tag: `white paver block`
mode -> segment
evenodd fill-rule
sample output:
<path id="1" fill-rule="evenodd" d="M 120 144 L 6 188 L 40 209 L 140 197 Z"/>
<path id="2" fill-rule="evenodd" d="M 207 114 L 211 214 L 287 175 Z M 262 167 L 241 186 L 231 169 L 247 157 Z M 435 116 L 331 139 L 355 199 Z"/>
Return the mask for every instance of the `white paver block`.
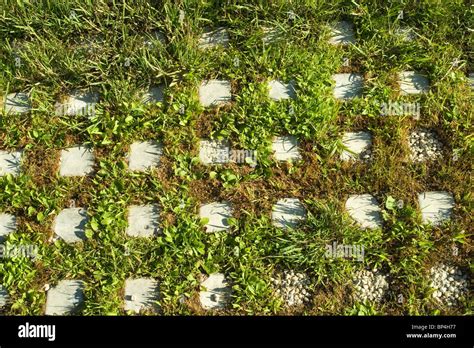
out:
<path id="1" fill-rule="evenodd" d="M 331 36 L 328 42 L 335 45 L 347 45 L 355 43 L 355 38 L 353 24 L 346 21 L 342 21 L 333 25 L 331 29 Z"/>
<path id="2" fill-rule="evenodd" d="M 272 80 L 268 82 L 269 93 L 269 97 L 274 100 L 292 99 L 296 98 L 295 84 L 293 80 L 288 83 L 285 83 L 281 81 L 277 80 Z"/>
<path id="3" fill-rule="evenodd" d="M 0 213 L 0 243 L 4 242 L 9 234 L 15 232 L 17 228 L 17 224 L 16 217 L 13 215 L 6 213 Z"/>
<path id="4" fill-rule="evenodd" d="M 225 231 L 229 229 L 228 219 L 232 217 L 232 209 L 231 205 L 227 202 L 215 202 L 203 205 L 201 205 L 199 213 L 201 219 L 205 218 L 209 219 L 205 227 L 206 232 L 214 232 Z"/>
<path id="5" fill-rule="evenodd" d="M 204 107 L 221 105 L 231 101 L 232 96 L 231 93 L 231 82 L 224 80 L 207 80 L 202 82 L 199 91 L 199 101 Z"/>
<path id="6" fill-rule="evenodd" d="M 160 102 L 162 103 L 164 100 L 164 88 L 163 84 L 158 86 L 153 86 L 149 88 L 147 92 L 143 95 L 142 100 L 144 104 L 154 104 Z"/>
<path id="7" fill-rule="evenodd" d="M 425 93 L 429 91 L 429 81 L 426 76 L 416 72 L 412 71 L 406 71 L 399 73 L 399 83 L 401 94 L 404 95 L 416 94 Z"/>
<path id="8" fill-rule="evenodd" d="M 158 235 L 160 231 L 159 220 L 159 206 L 156 204 L 149 204 L 147 205 L 133 205 L 128 207 L 128 224 L 126 232 L 128 236 L 139 237 L 148 237 Z"/>
<path id="9" fill-rule="evenodd" d="M 54 232 L 66 242 L 69 243 L 73 243 L 81 241 L 86 239 L 85 231 L 85 227 L 88 221 L 87 210 L 83 208 L 66 208 L 61 211 L 56 217 L 54 221 L 53 228 Z"/>
<path id="10" fill-rule="evenodd" d="M 332 77 L 335 82 L 334 92 L 334 97 L 338 99 L 349 99 L 362 96 L 363 88 L 363 78 L 361 74 L 355 73 L 341 73 L 339 74 L 334 74 Z"/>
<path id="11" fill-rule="evenodd" d="M 134 279 L 128 278 L 125 283 L 125 293 L 124 310 L 138 313 L 142 310 L 150 310 L 154 312 L 158 311 L 158 305 L 156 302 L 159 298 L 159 285 L 157 281 L 151 278 L 138 278 Z"/>
<path id="12" fill-rule="evenodd" d="M 166 44 L 166 36 L 163 32 L 157 31 L 153 31 L 153 32 L 147 35 L 146 36 L 144 42 L 145 45 L 149 47 L 153 47 L 157 43 L 164 45 Z"/>
<path id="13" fill-rule="evenodd" d="M 199 148 L 199 158 L 201 162 L 205 165 L 220 164 L 228 163 L 230 160 L 230 149 L 229 142 L 226 140 L 218 141 L 220 140 L 204 140 L 204 139 L 200 141 Z"/>
<path id="14" fill-rule="evenodd" d="M 280 40 L 282 35 L 282 31 L 278 28 L 272 27 L 263 27 L 262 26 L 263 36 L 262 40 L 264 44 L 269 44 L 274 43 Z"/>
<path id="15" fill-rule="evenodd" d="M 4 307 L 9 301 L 9 295 L 7 290 L 6 289 L 3 285 L 0 285 L 0 308 Z"/>
<path id="16" fill-rule="evenodd" d="M 93 116 L 95 113 L 95 108 L 99 100 L 99 95 L 97 92 L 89 91 L 80 91 L 76 90 L 71 93 L 71 95 L 67 96 L 64 102 L 58 102 L 55 107 L 56 115 L 65 116 Z"/>
<path id="17" fill-rule="evenodd" d="M 89 147 L 79 145 L 79 146 L 72 147 L 61 151 L 60 162 L 60 176 L 84 176 L 89 174 L 93 172 L 94 168 L 94 155 L 92 149 L 88 148 Z"/>
<path id="18" fill-rule="evenodd" d="M 206 289 L 200 292 L 200 300 L 201 304 L 204 309 L 221 309 L 226 307 L 230 300 L 231 294 L 231 288 L 228 283 L 226 279 L 224 274 L 218 273 L 212 273 L 206 280 L 201 283 L 201 287 Z"/>
<path id="19" fill-rule="evenodd" d="M 272 221 L 274 226 L 276 227 L 285 229 L 290 228 L 296 228 L 301 221 L 305 219 L 306 215 L 306 210 L 302 203 L 296 198 L 285 198 L 277 201 L 272 210 Z"/>
<path id="20" fill-rule="evenodd" d="M 226 29 L 222 27 L 213 30 L 209 30 L 202 34 L 199 40 L 199 48 L 204 49 L 215 48 L 220 46 L 225 48 L 229 46 L 229 37 L 228 33 Z"/>
<path id="21" fill-rule="evenodd" d="M 377 201 L 372 195 L 368 194 L 363 194 L 359 195 L 350 195 L 346 202 L 345 207 L 351 217 L 363 228 L 373 229 L 382 227 L 382 221 L 381 210 Z"/>
<path id="22" fill-rule="evenodd" d="M 423 223 L 437 225 L 446 220 L 450 219 L 455 204 L 454 199 L 451 193 L 444 191 L 430 191 L 418 194 L 419 205 L 421 210 Z"/>
<path id="23" fill-rule="evenodd" d="M 405 41 L 410 42 L 416 39 L 416 34 L 413 28 L 408 27 L 405 27 L 401 28 L 397 28 L 395 32 L 395 34 Z"/>
<path id="24" fill-rule="evenodd" d="M 129 164 L 129 169 L 132 171 L 145 171 L 151 168 L 159 166 L 160 161 L 163 151 L 162 145 L 160 143 L 152 141 L 145 141 L 143 142 L 136 142 L 132 143 L 130 147 L 130 151 L 128 160 Z"/>
<path id="25" fill-rule="evenodd" d="M 348 149 L 343 150 L 341 155 L 341 159 L 345 161 L 354 160 L 358 160 L 360 155 L 365 151 L 369 150 L 372 145 L 372 137 L 370 133 L 363 131 L 357 132 L 348 132 L 344 133 L 342 141 L 343 145 Z"/>
<path id="26" fill-rule="evenodd" d="M 469 73 L 468 80 L 469 80 L 469 84 L 471 89 L 474 89 L 474 73 Z"/>
<path id="27" fill-rule="evenodd" d="M 272 145 L 272 150 L 274 154 L 275 159 L 279 161 L 296 161 L 302 159 L 299 150 L 299 144 L 298 139 L 294 136 L 280 136 L 274 138 Z"/>
<path id="28" fill-rule="evenodd" d="M 80 280 L 62 280 L 54 287 L 48 290 L 45 313 L 47 315 L 67 315 L 72 313 L 78 309 L 84 301 L 84 282 Z"/>
<path id="29" fill-rule="evenodd" d="M 5 101 L 4 107 L 7 114 L 22 114 L 30 111 L 32 107 L 31 106 L 31 102 L 27 93 L 18 92 L 16 93 L 11 93 L 6 96 Z"/>
<path id="30" fill-rule="evenodd" d="M 0 177 L 5 175 L 10 174 L 14 176 L 18 175 L 20 172 L 21 163 L 22 151 L 15 151 L 11 152 L 0 150 Z"/>

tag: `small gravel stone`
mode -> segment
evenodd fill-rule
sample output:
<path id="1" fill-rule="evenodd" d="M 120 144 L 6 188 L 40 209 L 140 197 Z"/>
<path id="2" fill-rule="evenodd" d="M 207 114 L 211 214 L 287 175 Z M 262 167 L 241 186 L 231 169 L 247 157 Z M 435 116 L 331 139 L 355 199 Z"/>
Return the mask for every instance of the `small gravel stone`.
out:
<path id="1" fill-rule="evenodd" d="M 296 273 L 292 270 L 286 270 L 282 272 L 274 275 L 271 279 L 275 290 L 274 291 L 275 295 L 281 298 L 287 307 L 298 306 L 302 305 L 310 301 L 311 297 L 308 288 L 311 279 L 304 273 Z"/>
<path id="2" fill-rule="evenodd" d="M 453 306 L 459 303 L 460 298 L 467 295 L 468 286 L 468 280 L 467 275 L 462 272 L 460 268 L 454 266 L 443 264 L 439 264 L 430 269 L 430 275 L 431 287 L 435 290 L 431 296 L 441 304 L 449 306 Z"/>
<path id="3" fill-rule="evenodd" d="M 384 273 L 380 271 L 373 269 L 375 270 L 362 270 L 356 273 L 353 279 L 353 284 L 355 291 L 355 299 L 362 302 L 367 301 L 381 302 L 388 288 L 388 276 Z"/>
<path id="4" fill-rule="evenodd" d="M 16 93 L 12 93 L 7 95 L 4 102 L 4 109 L 7 114 L 23 114 L 31 110 L 31 102 L 28 94 L 20 92 Z"/>
<path id="5" fill-rule="evenodd" d="M 439 140 L 437 136 L 433 131 L 424 129 L 420 129 L 412 132 L 409 137 L 410 159 L 414 162 L 421 162 L 429 160 L 433 160 L 442 157 L 443 146 L 442 142 Z"/>

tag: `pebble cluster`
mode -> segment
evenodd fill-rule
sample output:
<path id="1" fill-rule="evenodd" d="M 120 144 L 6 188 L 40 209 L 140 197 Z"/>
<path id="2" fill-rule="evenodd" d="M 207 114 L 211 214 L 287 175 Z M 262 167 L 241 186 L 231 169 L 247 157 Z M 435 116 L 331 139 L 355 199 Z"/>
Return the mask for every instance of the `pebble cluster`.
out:
<path id="1" fill-rule="evenodd" d="M 364 162 L 370 162 L 372 157 L 372 151 L 370 147 L 369 147 L 363 151 L 359 154 L 359 159 Z"/>
<path id="2" fill-rule="evenodd" d="M 443 145 L 434 132 L 426 129 L 420 129 L 412 132 L 409 137 L 409 143 L 411 151 L 411 160 L 415 162 L 420 162 L 440 157 L 442 155 Z"/>
<path id="3" fill-rule="evenodd" d="M 388 288 L 387 275 L 380 271 L 376 269 L 372 270 L 362 270 L 356 273 L 353 279 L 353 283 L 355 290 L 355 296 L 356 300 L 361 301 L 369 301 L 380 302 L 383 298 Z"/>
<path id="4" fill-rule="evenodd" d="M 455 306 L 460 298 L 468 292 L 468 278 L 458 267 L 442 264 L 435 266 L 431 269 L 431 287 L 435 289 L 432 297 L 444 305 L 451 306 Z"/>
<path id="5" fill-rule="evenodd" d="M 310 281 L 309 277 L 303 273 L 297 273 L 292 270 L 286 270 L 272 278 L 272 282 L 275 288 L 275 294 L 281 298 L 287 306 L 297 306 L 302 305 L 310 300 L 310 294 L 308 288 Z"/>

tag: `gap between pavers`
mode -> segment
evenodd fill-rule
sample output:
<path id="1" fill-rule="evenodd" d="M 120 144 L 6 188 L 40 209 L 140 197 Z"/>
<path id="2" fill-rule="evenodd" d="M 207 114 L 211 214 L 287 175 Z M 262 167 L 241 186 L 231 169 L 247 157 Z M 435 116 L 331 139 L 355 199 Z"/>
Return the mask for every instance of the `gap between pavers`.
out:
<path id="1" fill-rule="evenodd" d="M 158 166 L 163 152 L 163 148 L 161 143 L 154 141 L 139 141 L 131 144 L 128 158 L 129 170 L 134 171 L 138 171 L 143 172 L 150 169 Z"/>
<path id="2" fill-rule="evenodd" d="M 342 21 L 331 25 L 331 36 L 328 43 L 335 45 L 340 45 L 344 46 L 355 43 L 354 27 L 352 23 L 346 21 Z"/>
<path id="3" fill-rule="evenodd" d="M 221 309 L 226 307 L 230 301 L 231 295 L 231 288 L 223 273 L 214 273 L 210 274 L 208 278 L 200 284 L 205 290 L 200 291 L 200 300 L 201 306 L 205 309 Z"/>
<path id="4" fill-rule="evenodd" d="M 227 48 L 229 45 L 229 36 L 227 31 L 224 27 L 220 27 L 214 30 L 207 29 L 202 35 L 199 39 L 198 43 L 199 49 L 207 49 L 219 47 Z"/>
<path id="5" fill-rule="evenodd" d="M 451 193 L 444 191 L 429 191 L 418 194 L 418 198 L 419 204 L 421 210 L 422 218 L 423 223 L 428 224 L 438 225 L 444 221 L 450 219 L 455 205 L 454 199 Z"/>
<path id="6" fill-rule="evenodd" d="M 9 294 L 6 288 L 2 285 L 0 285 L 0 308 L 4 307 L 9 301 Z"/>
<path id="7" fill-rule="evenodd" d="M 84 289 L 85 283 L 80 280 L 62 280 L 54 287 L 50 288 L 47 292 L 45 315 L 66 315 L 71 314 L 78 310 L 84 302 Z"/>
<path id="8" fill-rule="evenodd" d="M 91 116 L 95 115 L 95 108 L 100 99 L 99 93 L 92 91 L 84 91 L 74 90 L 70 95 L 65 98 L 64 102 L 56 102 L 55 109 L 56 115 L 63 116 Z"/>
<path id="9" fill-rule="evenodd" d="M 207 218 L 209 220 L 205 226 L 205 230 L 209 233 L 223 231 L 227 231 L 230 227 L 228 221 L 228 219 L 232 217 L 232 208 L 229 202 L 214 202 L 200 206 L 199 214 L 201 219 Z"/>
<path id="10" fill-rule="evenodd" d="M 15 216 L 7 213 L 0 213 L 0 243 L 3 243 L 7 238 L 9 234 L 15 232 L 17 228 L 17 221 Z"/>
<path id="11" fill-rule="evenodd" d="M 276 101 L 287 99 L 295 99 L 296 97 L 295 82 L 293 81 L 286 83 L 279 80 L 272 80 L 268 82 L 269 98 Z"/>
<path id="12" fill-rule="evenodd" d="M 61 150 L 60 163 L 60 170 L 59 172 L 61 176 L 84 176 L 88 175 L 92 173 L 94 169 L 94 162 L 95 158 L 92 149 L 86 146 L 79 145 L 67 149 Z"/>
<path id="13" fill-rule="evenodd" d="M 294 136 L 278 136 L 273 139 L 272 146 L 272 150 L 274 154 L 274 158 L 278 161 L 297 161 L 301 159 L 301 156 L 299 150 L 299 143 L 298 139 Z"/>
<path id="14" fill-rule="evenodd" d="M 28 112 L 32 109 L 31 102 L 29 98 L 28 94 L 21 92 L 13 93 L 7 95 L 4 102 L 4 109 L 7 114 L 23 114 Z"/>
<path id="15" fill-rule="evenodd" d="M 86 238 L 85 231 L 85 227 L 88 221 L 87 210 L 84 208 L 66 208 L 59 213 L 54 220 L 53 227 L 55 234 L 62 238 L 65 242 L 69 243 L 73 243 L 85 240 Z"/>
<path id="16" fill-rule="evenodd" d="M 372 143 L 372 137 L 371 133 L 364 131 L 360 131 L 358 132 L 348 132 L 344 133 L 342 140 L 343 146 L 347 148 L 342 151 L 341 158 L 343 161 L 358 160 L 361 154 L 365 151 L 370 150 Z"/>
<path id="17" fill-rule="evenodd" d="M 280 228 L 286 229 L 291 228 L 296 228 L 300 222 L 304 220 L 306 216 L 306 210 L 302 203 L 296 198 L 285 198 L 277 201 L 277 203 L 273 206 L 272 211 L 272 222 L 273 226 Z"/>
<path id="18" fill-rule="evenodd" d="M 362 96 L 363 90 L 363 75 L 356 73 L 340 73 L 338 74 L 334 74 L 332 77 L 335 83 L 335 86 L 333 92 L 334 97 L 338 99 L 350 99 Z"/>
<path id="19" fill-rule="evenodd" d="M 399 82 L 398 80 L 401 95 L 405 95 L 418 94 L 425 93 L 429 91 L 429 82 L 428 78 L 424 75 L 413 71 L 404 71 L 399 73 Z"/>
<path id="20" fill-rule="evenodd" d="M 350 216 L 363 228 L 369 229 L 373 229 L 382 227 L 382 219 L 381 210 L 377 201 L 376 198 L 369 194 L 363 194 L 359 195 L 350 195 L 345 204 L 345 207 Z"/>
<path id="21" fill-rule="evenodd" d="M 224 164 L 230 162 L 230 146 L 228 140 L 213 140 L 201 139 L 199 143 L 199 158 L 202 164 L 206 165 L 219 164 Z"/>
<path id="22" fill-rule="evenodd" d="M 160 210 L 158 204 L 149 204 L 147 205 L 132 205 L 128 207 L 128 225 L 126 230 L 126 234 L 133 237 L 149 237 L 158 235 L 161 231 L 159 223 Z"/>
<path id="23" fill-rule="evenodd" d="M 125 281 L 124 302 L 124 310 L 138 313 L 142 310 L 150 310 L 156 313 L 159 308 L 158 304 L 155 302 L 159 300 L 159 282 L 152 278 L 130 278 Z"/>
<path id="24" fill-rule="evenodd" d="M 142 97 L 142 102 L 145 104 L 154 104 L 160 102 L 161 104 L 164 100 L 164 85 L 159 85 L 157 86 L 152 86 L 146 91 Z"/>
<path id="25" fill-rule="evenodd" d="M 15 176 L 19 175 L 21 167 L 21 163 L 22 155 L 23 151 L 15 151 L 11 152 L 0 150 L 0 177 L 9 174 Z"/>
<path id="26" fill-rule="evenodd" d="M 232 97 L 231 90 L 231 85 L 230 81 L 224 80 L 212 79 L 214 80 L 206 80 L 202 82 L 199 88 L 199 100 L 202 106 L 206 107 L 213 106 L 218 106 L 230 102 Z"/>

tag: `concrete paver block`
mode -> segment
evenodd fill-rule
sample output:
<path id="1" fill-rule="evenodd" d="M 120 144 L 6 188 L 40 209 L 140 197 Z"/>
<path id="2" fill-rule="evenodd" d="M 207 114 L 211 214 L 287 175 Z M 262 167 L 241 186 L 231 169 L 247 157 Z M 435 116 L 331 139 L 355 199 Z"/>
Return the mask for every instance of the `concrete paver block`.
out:
<path id="1" fill-rule="evenodd" d="M 347 149 L 344 150 L 341 155 L 341 159 L 345 161 L 354 160 L 358 160 L 360 155 L 371 148 L 372 144 L 372 137 L 370 133 L 363 131 L 357 132 L 348 132 L 344 133 L 342 141 L 343 144 Z"/>
<path id="2" fill-rule="evenodd" d="M 206 280 L 201 283 L 201 286 L 206 289 L 200 292 L 200 300 L 201 304 L 204 309 L 221 309 L 226 307 L 230 300 L 231 294 L 231 288 L 228 283 L 226 279 L 224 274 L 220 273 L 212 273 Z"/>
<path id="3" fill-rule="evenodd" d="M 331 36 L 328 42 L 335 45 L 343 45 L 343 46 L 355 43 L 355 38 L 353 24 L 349 22 L 345 21 L 340 22 L 336 23 L 332 26 L 331 31 Z"/>
<path id="4" fill-rule="evenodd" d="M 229 35 L 226 29 L 222 27 L 220 27 L 214 30 L 208 30 L 202 34 L 198 42 L 199 48 L 204 49 L 208 49 L 212 48 L 221 47 L 227 48 L 229 45 Z"/>
<path id="5" fill-rule="evenodd" d="M 142 310 L 149 310 L 156 312 L 159 306 L 156 302 L 159 298 L 159 284 L 155 279 L 149 278 L 138 278 L 134 279 L 130 278 L 125 281 L 125 293 L 124 310 L 138 313 Z"/>
<path id="6" fill-rule="evenodd" d="M 299 144 L 298 139 L 294 136 L 280 136 L 274 138 L 272 145 L 272 151 L 274 152 L 274 156 L 277 161 L 296 161 L 302 159 L 299 150 Z"/>
<path id="7" fill-rule="evenodd" d="M 78 146 L 72 147 L 61 151 L 60 162 L 60 176 L 84 176 L 88 175 L 92 173 L 94 169 L 94 155 L 92 149 L 85 146 L 80 145 Z"/>
<path id="8" fill-rule="evenodd" d="M 130 149 L 129 158 L 128 156 L 129 169 L 132 171 L 140 171 L 142 172 L 158 166 L 163 152 L 163 148 L 161 144 L 157 142 L 153 141 L 145 141 L 141 142 L 135 142 L 131 144 Z"/>
<path id="9" fill-rule="evenodd" d="M 209 80 L 203 81 L 199 89 L 199 100 L 201 104 L 205 107 L 214 106 L 218 106 L 230 102 L 232 97 L 231 92 L 231 82 L 224 80 L 219 80 L 215 79 L 213 80 Z"/>
<path id="10" fill-rule="evenodd" d="M 16 217 L 13 215 L 6 213 L 0 213 L 0 243 L 4 242 L 9 234 L 15 232 L 17 228 L 17 224 Z"/>
<path id="11" fill-rule="evenodd" d="M 30 99 L 27 93 L 20 92 L 11 93 L 6 96 L 4 106 L 6 114 L 23 114 L 29 112 L 32 108 Z"/>
<path id="12" fill-rule="evenodd" d="M 228 219 L 232 217 L 232 210 L 231 205 L 227 202 L 214 202 L 209 204 L 201 205 L 199 213 L 201 218 L 205 218 L 209 219 L 208 223 L 205 226 L 206 232 L 214 232 L 225 231 L 229 229 Z"/>
<path id="13" fill-rule="evenodd" d="M 342 73 L 338 74 L 333 74 L 333 80 L 335 81 L 335 85 L 333 93 L 335 98 L 340 99 L 350 99 L 362 96 L 363 90 L 363 78 L 361 74 L 353 73 Z"/>
<path id="14" fill-rule="evenodd" d="M 454 199 L 451 193 L 444 191 L 429 191 L 427 192 L 423 192 L 418 195 L 419 204 L 421 211 L 423 223 L 437 225 L 446 220 L 450 219 L 452 214 L 453 209 L 455 205 Z"/>
<path id="15" fill-rule="evenodd" d="M 9 296 L 8 292 L 4 286 L 2 285 L 0 285 L 0 308 L 6 306 L 9 301 Z"/>
<path id="16" fill-rule="evenodd" d="M 154 236 L 159 234 L 161 230 L 159 223 L 159 206 L 156 204 L 150 204 L 146 205 L 133 205 L 128 207 L 128 226 L 126 231 L 127 235 L 135 237 L 149 237 Z"/>
<path id="17" fill-rule="evenodd" d="M 349 214 L 362 228 L 373 229 L 382 227 L 383 220 L 382 219 L 381 210 L 377 201 L 372 195 L 368 194 L 362 194 L 360 195 L 351 195 L 347 200 L 345 206 L 346 209 Z"/>
<path id="18" fill-rule="evenodd" d="M 0 150 L 0 177 L 9 174 L 15 176 L 19 175 L 21 167 L 22 151 L 15 151 L 11 152 L 2 150 Z"/>
<path id="19" fill-rule="evenodd" d="M 66 208 L 61 211 L 56 217 L 54 221 L 53 228 L 54 232 L 66 242 L 69 243 L 73 243 L 85 240 L 86 239 L 85 230 L 86 225 L 88 221 L 87 210 L 83 208 Z"/>
<path id="20" fill-rule="evenodd" d="M 281 81 L 277 80 L 272 80 L 268 82 L 269 94 L 270 98 L 276 101 L 286 99 L 292 99 L 296 98 L 295 84 L 293 80 L 288 83 L 285 83 Z"/>
<path id="21" fill-rule="evenodd" d="M 427 77 L 419 73 L 412 71 L 404 71 L 399 74 L 399 82 L 400 90 L 402 95 L 418 94 L 425 93 L 429 91 L 429 81 Z"/>
<path id="22" fill-rule="evenodd" d="M 59 102 L 55 104 L 56 115 L 63 116 L 91 116 L 95 115 L 95 108 L 99 100 L 99 93 L 91 91 L 83 91 L 75 90 L 68 96 L 67 96 L 63 102 Z"/>
<path id="23" fill-rule="evenodd" d="M 230 162 L 230 149 L 229 142 L 226 140 L 218 141 L 220 140 L 206 140 L 204 139 L 200 141 L 199 148 L 199 158 L 201 162 L 205 165 L 220 164 L 224 164 Z"/>
<path id="24" fill-rule="evenodd" d="M 163 85 L 159 85 L 157 86 L 153 86 L 149 88 L 147 92 L 143 95 L 142 100 L 144 104 L 154 104 L 160 102 L 162 103 L 164 100 L 164 87 Z"/>
<path id="25" fill-rule="evenodd" d="M 84 301 L 84 282 L 80 280 L 61 280 L 56 286 L 48 290 L 46 304 L 45 315 L 66 315 L 71 314 L 79 308 Z"/>
<path id="26" fill-rule="evenodd" d="M 285 198 L 277 201 L 272 210 L 272 221 L 274 226 L 277 227 L 286 229 L 287 228 L 296 228 L 301 221 L 305 218 L 306 214 L 306 210 L 302 203 L 296 198 Z"/>

